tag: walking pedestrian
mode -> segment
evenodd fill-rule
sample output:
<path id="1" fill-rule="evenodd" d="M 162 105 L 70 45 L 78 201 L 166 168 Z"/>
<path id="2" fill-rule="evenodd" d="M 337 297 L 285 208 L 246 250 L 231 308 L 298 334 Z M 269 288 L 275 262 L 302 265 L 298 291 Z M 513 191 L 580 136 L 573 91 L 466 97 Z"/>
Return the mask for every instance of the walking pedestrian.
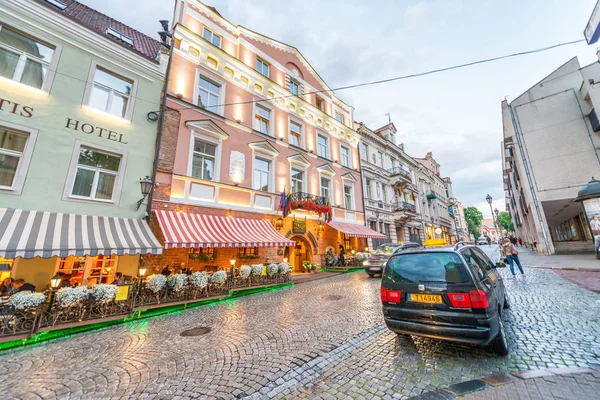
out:
<path id="1" fill-rule="evenodd" d="M 344 255 L 345 257 L 345 250 L 342 244 L 340 242 L 339 245 L 339 250 L 337 266 L 344 266 L 345 264 Z"/>
<path id="2" fill-rule="evenodd" d="M 523 246 L 522 242 L 522 238 L 520 237 L 517 238 L 519 247 L 522 247 Z"/>
<path id="3" fill-rule="evenodd" d="M 515 247 L 508 238 L 505 238 L 502 245 L 502 250 L 504 257 L 508 260 L 510 269 L 513 276 L 515 276 L 514 263 L 516 263 L 522 275 L 524 275 L 524 270 L 522 265 L 518 256 L 518 252 Z"/>
<path id="4" fill-rule="evenodd" d="M 488 246 L 491 246 L 491 239 L 488 235 L 487 240 Z"/>

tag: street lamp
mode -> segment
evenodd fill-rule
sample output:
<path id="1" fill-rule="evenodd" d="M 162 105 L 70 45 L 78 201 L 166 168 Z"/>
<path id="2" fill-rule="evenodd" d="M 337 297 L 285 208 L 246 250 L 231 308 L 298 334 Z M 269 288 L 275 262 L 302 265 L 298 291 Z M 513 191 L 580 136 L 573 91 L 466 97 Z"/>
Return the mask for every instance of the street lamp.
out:
<path id="1" fill-rule="evenodd" d="M 596 258 L 600 260 L 600 254 L 599 250 L 600 244 L 600 182 L 592 177 L 592 180 L 587 184 L 581 187 L 578 191 L 578 196 L 572 201 L 577 202 L 581 202 L 586 215 L 590 230 L 594 238 L 594 245 L 596 252 Z"/>
<path id="2" fill-rule="evenodd" d="M 148 176 L 144 177 L 146 178 L 140 179 L 141 191 L 143 198 L 138 201 L 136 210 L 139 210 L 140 207 L 143 202 L 146 198 L 151 192 L 152 191 L 153 183 L 152 179 Z"/>
<path id="3" fill-rule="evenodd" d="M 496 219 L 494 217 L 494 212 L 492 209 L 492 203 L 493 199 L 491 195 L 487 193 L 486 200 L 488 203 L 489 204 L 493 222 L 496 234 L 498 234 L 498 227 L 496 223 Z M 497 209 L 496 212 L 498 212 Z"/>
<path id="4" fill-rule="evenodd" d="M 147 269 L 144 264 L 141 264 L 138 270 L 140 277 L 143 277 L 146 273 Z"/>
<path id="5" fill-rule="evenodd" d="M 52 278 L 51 279 L 51 285 L 52 289 L 56 289 L 60 285 L 61 279 L 60 273 L 59 275 L 58 273 Z"/>
<path id="6" fill-rule="evenodd" d="M 230 260 L 230 263 L 232 267 L 235 265 L 236 261 L 234 257 L 233 256 Z"/>

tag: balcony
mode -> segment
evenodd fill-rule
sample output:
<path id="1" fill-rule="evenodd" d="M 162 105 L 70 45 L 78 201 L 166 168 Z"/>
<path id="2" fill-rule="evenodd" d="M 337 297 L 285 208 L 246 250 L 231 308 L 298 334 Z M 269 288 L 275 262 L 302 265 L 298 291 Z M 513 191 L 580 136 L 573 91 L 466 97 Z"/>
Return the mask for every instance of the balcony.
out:
<path id="1" fill-rule="evenodd" d="M 403 167 L 398 166 L 393 168 L 389 169 L 390 176 L 393 177 L 397 176 L 405 179 L 409 181 L 410 182 L 412 182 L 411 171 Z"/>
<path id="2" fill-rule="evenodd" d="M 409 212 L 416 213 L 416 208 L 414 204 L 408 202 L 402 201 L 395 203 L 394 206 L 393 210 L 396 211 L 407 211 Z"/>
<path id="3" fill-rule="evenodd" d="M 327 198 L 322 196 L 313 195 L 308 193 L 302 192 L 294 192 L 290 194 L 290 198 L 287 200 L 291 202 L 293 201 L 297 202 L 306 201 L 311 201 L 318 205 L 327 205 Z"/>
<path id="4" fill-rule="evenodd" d="M 381 200 L 377 200 L 373 199 L 365 198 L 366 202 L 366 206 L 374 208 L 377 208 L 386 211 L 391 212 L 393 208 L 392 204 L 390 204 L 386 203 Z"/>

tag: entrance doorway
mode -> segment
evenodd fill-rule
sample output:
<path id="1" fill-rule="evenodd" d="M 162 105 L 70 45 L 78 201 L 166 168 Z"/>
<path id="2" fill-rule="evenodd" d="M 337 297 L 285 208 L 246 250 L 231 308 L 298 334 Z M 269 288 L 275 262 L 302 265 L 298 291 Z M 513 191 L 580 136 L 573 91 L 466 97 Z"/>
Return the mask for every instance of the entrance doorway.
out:
<path id="1" fill-rule="evenodd" d="M 304 270 L 302 264 L 305 261 L 311 261 L 312 248 L 307 239 L 301 236 L 293 236 L 289 239 L 296 242 L 296 247 L 289 247 L 289 253 L 288 258 L 289 262 L 292 266 L 292 272 L 303 272 Z"/>

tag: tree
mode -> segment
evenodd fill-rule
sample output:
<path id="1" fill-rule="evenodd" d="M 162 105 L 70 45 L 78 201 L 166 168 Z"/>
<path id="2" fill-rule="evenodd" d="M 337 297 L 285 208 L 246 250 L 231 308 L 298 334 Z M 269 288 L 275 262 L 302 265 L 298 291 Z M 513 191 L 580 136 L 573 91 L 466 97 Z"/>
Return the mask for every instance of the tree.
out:
<path id="1" fill-rule="evenodd" d="M 508 232 L 514 231 L 514 228 L 509 213 L 505 211 L 503 211 L 499 213 L 499 219 L 500 229 L 504 229 Z"/>
<path id="2" fill-rule="evenodd" d="M 464 209 L 465 218 L 467 222 L 468 228 L 469 233 L 475 238 L 479 238 L 479 229 L 482 224 L 481 224 L 483 217 L 482 213 L 474 206 L 471 206 Z"/>

